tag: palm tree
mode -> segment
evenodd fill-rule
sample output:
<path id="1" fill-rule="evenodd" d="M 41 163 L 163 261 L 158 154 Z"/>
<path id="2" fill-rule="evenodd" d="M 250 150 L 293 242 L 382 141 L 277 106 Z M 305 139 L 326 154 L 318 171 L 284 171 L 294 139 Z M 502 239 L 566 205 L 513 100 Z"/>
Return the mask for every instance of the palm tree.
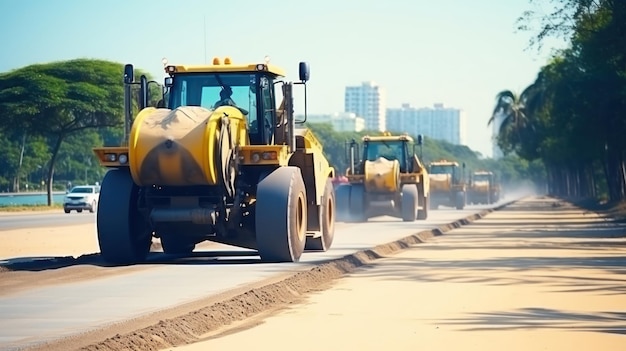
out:
<path id="1" fill-rule="evenodd" d="M 528 121 L 525 111 L 525 106 L 522 95 L 519 95 L 510 90 L 506 90 L 499 92 L 496 96 L 496 105 L 488 122 L 488 125 L 499 123 L 496 141 L 498 145 L 505 153 L 509 153 L 518 149 L 522 141 L 521 132 L 526 126 Z"/>
<path id="2" fill-rule="evenodd" d="M 525 105 L 523 99 L 523 95 L 519 95 L 512 91 L 508 90 L 500 91 L 496 96 L 496 104 L 491 117 L 488 122 L 488 126 L 495 122 L 497 118 L 501 117 L 501 123 L 499 129 L 499 134 L 504 135 L 505 131 L 511 129 L 517 129 L 522 127 L 526 124 L 527 120 L 525 112 Z"/>

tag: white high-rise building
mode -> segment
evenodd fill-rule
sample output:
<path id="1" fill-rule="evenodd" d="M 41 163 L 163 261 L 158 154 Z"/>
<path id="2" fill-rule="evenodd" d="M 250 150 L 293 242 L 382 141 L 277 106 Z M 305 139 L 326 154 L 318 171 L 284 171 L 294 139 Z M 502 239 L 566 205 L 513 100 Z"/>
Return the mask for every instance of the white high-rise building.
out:
<path id="1" fill-rule="evenodd" d="M 340 132 L 359 132 L 365 129 L 365 122 L 363 118 L 359 117 L 355 113 L 338 112 L 340 113 L 326 114 L 315 114 L 307 116 L 307 121 L 311 123 L 330 123 L 335 131 Z M 302 116 L 297 116 L 296 119 L 302 119 Z"/>
<path id="2" fill-rule="evenodd" d="M 350 86 L 345 88 L 345 112 L 353 113 L 365 119 L 365 129 L 375 131 L 384 131 L 386 126 L 386 98 L 384 89 L 380 87 L 373 82 L 363 82 L 361 86 Z"/>
<path id="3" fill-rule="evenodd" d="M 461 145 L 465 145 L 466 141 L 466 112 L 460 109 L 444 107 L 440 102 L 431 107 L 417 108 L 412 107 L 408 104 L 403 104 L 401 108 L 387 109 L 387 131 L 399 133 L 407 133 L 414 136 L 421 134 L 426 138 L 448 141 L 453 144 Z"/>

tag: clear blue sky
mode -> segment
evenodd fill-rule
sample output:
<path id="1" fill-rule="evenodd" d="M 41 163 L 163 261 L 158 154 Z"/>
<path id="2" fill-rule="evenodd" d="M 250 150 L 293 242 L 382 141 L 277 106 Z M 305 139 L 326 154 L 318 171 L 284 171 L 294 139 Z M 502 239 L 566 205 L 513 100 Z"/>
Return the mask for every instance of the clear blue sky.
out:
<path id="1" fill-rule="evenodd" d="M 467 111 L 468 147 L 491 157 L 491 131 L 487 124 L 498 92 L 504 89 L 520 90 L 532 83 L 541 66 L 547 62 L 548 51 L 525 50 L 532 33 L 516 33 L 515 20 L 526 10 L 533 8 L 528 0 L 384 0 L 318 0 L 309 2 L 290 0 L 226 0 L 221 2 L 213 0 L 107 0 L 2 0 L 4 18 L 0 22 L 0 73 L 31 64 L 78 58 L 95 58 L 134 64 L 160 79 L 163 75 L 161 59 L 166 56 L 171 63 L 201 64 L 215 56 L 229 56 L 236 62 L 260 61 L 268 54 L 273 63 L 283 66 L 291 78 L 296 79 L 298 61 L 308 61 L 312 67 L 308 93 L 309 113 L 331 113 L 343 110 L 344 87 L 374 80 L 387 91 L 387 108 L 395 108 L 406 102 L 416 107 L 430 106 L 438 102 Z"/>

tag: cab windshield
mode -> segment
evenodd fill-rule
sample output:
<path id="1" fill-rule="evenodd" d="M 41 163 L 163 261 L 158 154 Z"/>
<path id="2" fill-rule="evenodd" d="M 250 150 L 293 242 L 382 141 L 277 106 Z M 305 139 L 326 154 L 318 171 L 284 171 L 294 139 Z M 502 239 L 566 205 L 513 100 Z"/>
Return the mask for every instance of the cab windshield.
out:
<path id="1" fill-rule="evenodd" d="M 490 176 L 487 174 L 476 174 L 478 175 L 474 175 L 474 180 L 477 181 L 490 181 Z"/>
<path id="2" fill-rule="evenodd" d="M 406 164 L 406 160 L 404 156 L 404 142 L 400 141 L 370 141 L 366 143 L 364 153 L 364 159 L 370 161 L 375 161 L 377 158 L 382 157 L 388 160 L 398 160 L 400 164 L 400 169 L 405 169 Z"/>
<path id="3" fill-rule="evenodd" d="M 249 73 L 189 73 L 175 75 L 174 83 L 169 92 L 169 108 L 174 109 L 181 106 L 200 106 L 209 109 L 215 109 L 224 98 L 219 94 L 225 89 L 231 92 L 229 99 L 238 107 L 249 113 L 256 113 L 256 75 Z"/>
<path id="4" fill-rule="evenodd" d="M 452 178 L 454 182 L 459 182 L 461 179 L 461 175 L 458 166 L 454 165 L 431 165 L 430 168 L 429 173 L 432 174 L 451 174 Z"/>
<path id="5" fill-rule="evenodd" d="M 455 173 L 456 167 L 455 167 L 451 165 L 431 165 L 430 168 L 429 173 L 434 174 L 453 174 Z"/>

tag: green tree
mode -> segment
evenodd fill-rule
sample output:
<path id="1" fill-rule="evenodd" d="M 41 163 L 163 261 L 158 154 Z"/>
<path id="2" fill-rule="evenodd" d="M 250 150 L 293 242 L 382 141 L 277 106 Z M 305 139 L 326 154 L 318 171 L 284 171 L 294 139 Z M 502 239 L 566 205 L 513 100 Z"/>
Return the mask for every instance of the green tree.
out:
<path id="1" fill-rule="evenodd" d="M 540 140 L 538 150 L 550 172 L 549 177 L 559 193 L 570 195 L 595 194 L 601 186 L 606 188 L 609 199 L 618 200 L 626 198 L 626 142 L 623 136 L 626 132 L 626 58 L 624 51 L 626 44 L 626 2 L 613 0 L 556 0 L 551 2 L 555 7 L 554 11 L 545 16 L 539 16 L 539 29 L 530 44 L 540 46 L 543 40 L 554 35 L 569 39 L 572 47 L 562 52 L 542 70 L 545 80 L 542 88 L 545 93 L 543 107 L 539 113 L 529 113 L 535 122 L 539 122 Z M 533 30 L 535 14 L 527 11 L 521 19 L 521 28 Z M 605 180 L 599 179 L 598 169 L 603 169 Z"/>
<path id="2" fill-rule="evenodd" d="M 101 60 L 78 59 L 66 61 L 32 65 L 0 75 L 0 124 L 2 129 L 12 131 L 20 130 L 29 135 L 46 137 L 51 142 L 50 159 L 47 164 L 46 177 L 49 206 L 52 202 L 52 187 L 56 164 L 62 144 L 68 136 L 87 130 L 121 126 L 123 122 L 123 86 L 122 82 L 123 64 Z"/>

